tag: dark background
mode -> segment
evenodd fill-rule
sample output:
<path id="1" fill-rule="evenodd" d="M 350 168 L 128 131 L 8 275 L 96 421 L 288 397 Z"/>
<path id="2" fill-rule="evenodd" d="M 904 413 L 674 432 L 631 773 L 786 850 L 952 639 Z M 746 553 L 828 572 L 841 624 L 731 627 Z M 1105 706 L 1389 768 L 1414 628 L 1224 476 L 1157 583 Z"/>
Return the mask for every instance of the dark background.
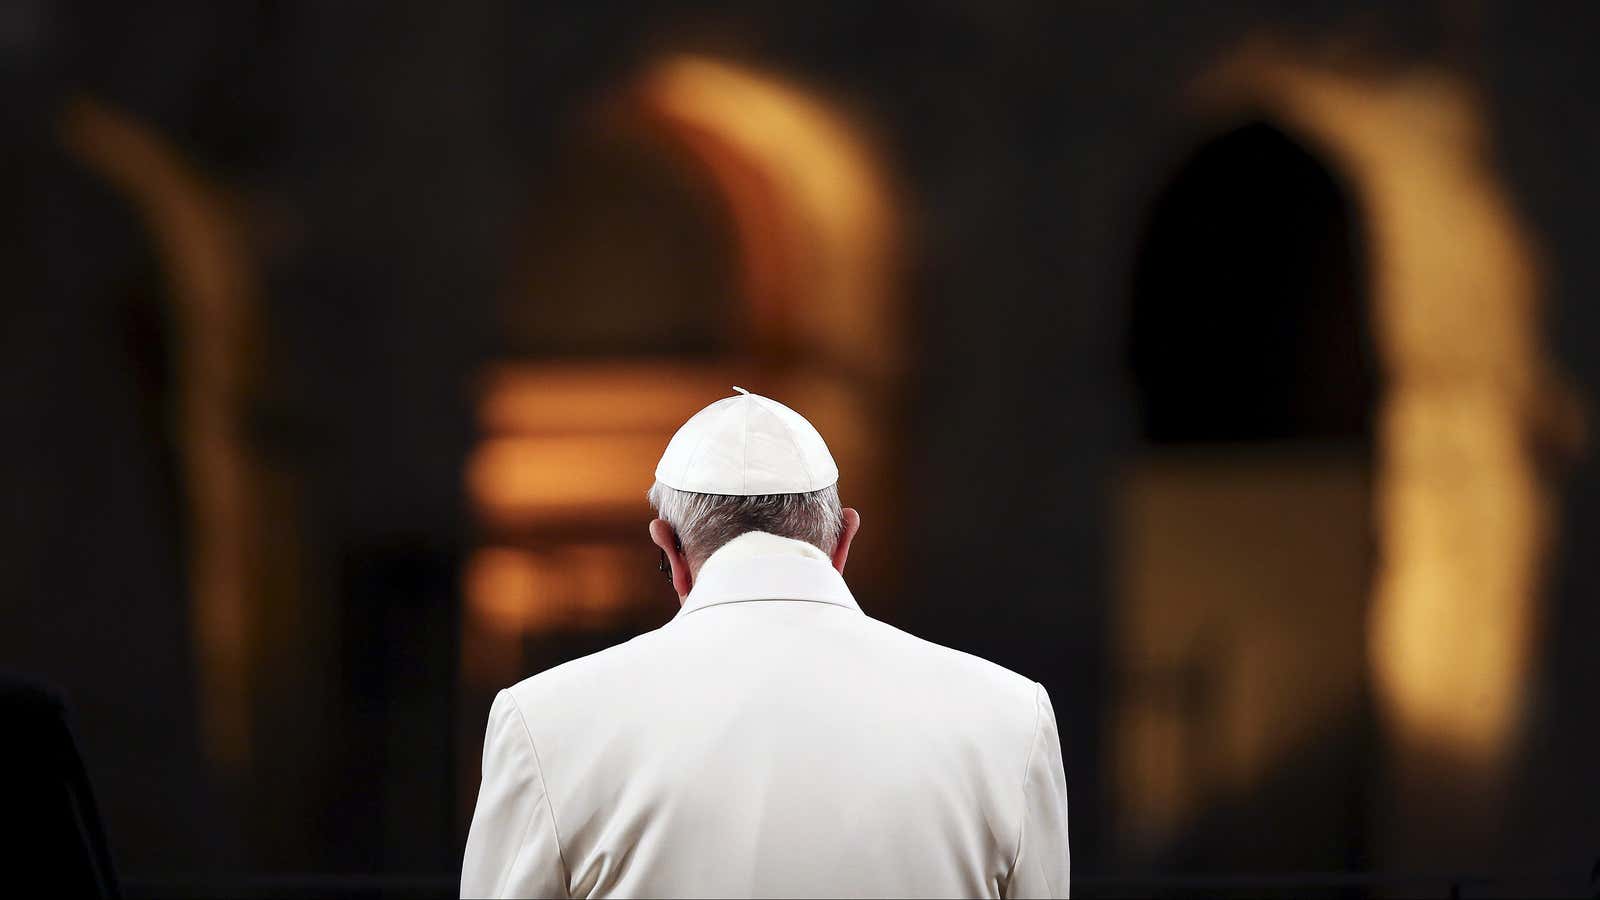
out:
<path id="1" fill-rule="evenodd" d="M 1537 340 L 1580 399 L 1600 388 L 1600 264 L 1593 243 L 1600 160 L 1600 13 L 1588 3 L 633 3 L 8 3 L 0 13 L 3 78 L 0 377 L 0 661 L 66 688 L 123 876 L 170 884 L 310 873 L 451 878 L 458 868 L 480 734 L 489 703 L 464 685 L 462 576 L 485 532 L 462 476 L 482 430 L 474 412 L 479 374 L 491 363 L 704 356 L 723 346 L 731 250 L 670 248 L 684 314 L 652 320 L 649 302 L 607 293 L 607 320 L 658 323 L 586 332 L 553 295 L 518 300 L 518 265 L 563 235 L 605 257 L 607 232 L 585 239 L 578 214 L 591 190 L 623 196 L 646 161 L 571 150 L 584 113 L 665 53 L 700 53 L 781 77 L 848 111 L 879 148 L 904 228 L 900 283 L 910 362 L 886 406 L 896 513 L 856 551 L 896 559 L 860 593 L 869 613 L 1043 681 L 1060 716 L 1073 816 L 1073 866 L 1086 893 L 1124 877 L 1323 872 L 1464 874 L 1581 895 L 1600 849 L 1599 605 L 1600 471 L 1591 453 L 1550 452 L 1550 550 L 1540 560 L 1538 630 L 1510 754 L 1491 779 L 1503 798 L 1477 810 L 1470 787 L 1404 788 L 1368 684 L 1336 724 L 1259 771 L 1249 787 L 1187 803 L 1176 830 L 1153 840 L 1126 838 L 1118 788 L 1117 710 L 1130 691 L 1116 640 L 1118 499 L 1130 467 L 1164 450 L 1245 460 L 1330 454 L 1370 470 L 1385 382 L 1367 313 L 1382 247 L 1337 162 L 1272 115 L 1215 117 L 1197 111 L 1191 86 L 1248 41 L 1267 37 L 1310 58 L 1357 59 L 1362 72 L 1442 71 L 1471 89 L 1485 127 L 1484 155 L 1541 263 Z M 208 751 L 191 566 L 198 549 L 179 421 L 187 349 L 213 339 L 185 328 L 158 222 L 72 147 L 72 112 L 86 102 L 141 123 L 223 196 L 250 258 L 251 325 L 230 347 L 252 359 L 231 420 L 264 498 L 250 519 L 275 584 L 254 614 L 244 754 Z M 517 678 L 605 645 L 671 614 L 665 589 L 636 620 L 530 636 Z M 649 213 L 676 202 L 660 179 L 639 175 L 642 233 L 696 216 L 704 235 L 727 227 L 714 212 Z M 1205 676 L 1179 671 L 1157 689 L 1204 708 Z"/>

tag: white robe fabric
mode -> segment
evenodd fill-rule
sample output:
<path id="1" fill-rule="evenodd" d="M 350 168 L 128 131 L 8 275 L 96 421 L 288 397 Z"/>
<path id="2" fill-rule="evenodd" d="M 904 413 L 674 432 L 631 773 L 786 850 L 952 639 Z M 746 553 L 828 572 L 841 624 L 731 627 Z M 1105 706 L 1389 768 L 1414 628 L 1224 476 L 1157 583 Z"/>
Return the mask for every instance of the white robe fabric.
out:
<path id="1" fill-rule="evenodd" d="M 465 852 L 461 890 L 466 897 L 1067 897 L 1070 871 L 1066 791 L 1055 715 L 1043 686 L 981 659 L 919 639 L 865 615 L 823 553 L 801 542 L 754 531 L 730 542 L 708 559 L 678 615 L 662 628 L 534 676 L 498 694 L 489 716 L 480 793 Z"/>

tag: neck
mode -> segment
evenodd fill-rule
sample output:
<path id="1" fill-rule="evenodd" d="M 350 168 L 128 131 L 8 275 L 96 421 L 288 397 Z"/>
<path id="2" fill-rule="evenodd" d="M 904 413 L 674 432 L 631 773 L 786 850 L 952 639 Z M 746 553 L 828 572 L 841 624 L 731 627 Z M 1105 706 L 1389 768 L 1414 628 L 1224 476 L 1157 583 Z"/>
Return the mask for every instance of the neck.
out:
<path id="1" fill-rule="evenodd" d="M 765 532 L 749 532 L 723 545 L 706 560 L 687 595 L 681 597 L 680 617 L 706 607 L 727 603 L 760 600 L 812 600 L 861 611 L 828 554 L 808 543 Z"/>
<path id="2" fill-rule="evenodd" d="M 819 548 L 806 542 L 762 531 L 749 531 L 734 538 L 721 546 L 690 572 L 697 580 L 702 569 L 722 561 L 774 556 L 798 556 L 831 563 L 830 557 Z"/>

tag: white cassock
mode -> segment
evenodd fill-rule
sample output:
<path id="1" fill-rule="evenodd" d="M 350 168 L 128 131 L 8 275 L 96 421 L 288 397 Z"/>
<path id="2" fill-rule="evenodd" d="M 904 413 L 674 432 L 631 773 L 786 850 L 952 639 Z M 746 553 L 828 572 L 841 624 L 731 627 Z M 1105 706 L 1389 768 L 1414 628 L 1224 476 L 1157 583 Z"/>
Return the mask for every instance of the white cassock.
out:
<path id="1" fill-rule="evenodd" d="M 499 694 L 489 715 L 480 794 L 465 853 L 461 889 L 465 897 L 1067 897 L 1069 885 L 1067 801 L 1056 719 L 1043 686 L 979 658 L 927 642 L 865 615 L 825 555 L 807 543 L 752 532 L 730 542 L 708 559 L 679 614 L 662 628 L 534 676 Z"/>

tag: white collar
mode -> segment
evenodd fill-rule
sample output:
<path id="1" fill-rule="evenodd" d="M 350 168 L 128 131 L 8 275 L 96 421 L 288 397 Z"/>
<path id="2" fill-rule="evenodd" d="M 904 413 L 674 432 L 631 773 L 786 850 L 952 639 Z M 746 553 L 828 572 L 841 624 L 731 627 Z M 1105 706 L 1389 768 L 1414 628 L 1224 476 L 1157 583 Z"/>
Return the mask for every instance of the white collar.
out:
<path id="1" fill-rule="evenodd" d="M 827 603 L 861 611 L 841 575 L 832 565 L 830 558 L 818 548 L 805 542 L 765 532 L 751 531 L 733 539 L 714 552 L 702 565 L 691 591 L 673 621 L 699 609 L 719 604 L 763 600 L 797 600 Z"/>

